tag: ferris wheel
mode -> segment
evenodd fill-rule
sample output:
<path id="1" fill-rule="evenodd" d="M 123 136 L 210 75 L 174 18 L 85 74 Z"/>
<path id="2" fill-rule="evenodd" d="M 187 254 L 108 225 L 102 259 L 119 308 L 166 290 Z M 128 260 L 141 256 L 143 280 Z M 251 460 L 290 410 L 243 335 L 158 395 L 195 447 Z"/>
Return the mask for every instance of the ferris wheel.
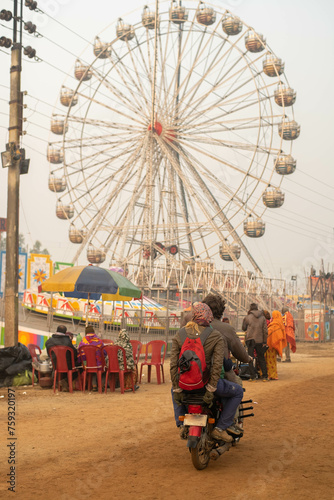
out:
<path id="1" fill-rule="evenodd" d="M 150 264 L 154 261 L 206 261 L 219 256 L 243 269 L 240 258 L 256 271 L 262 272 L 247 247 L 247 238 L 261 238 L 265 232 L 264 210 L 282 207 L 284 194 L 280 187 L 283 177 L 294 172 L 297 162 L 292 156 L 292 142 L 299 136 L 300 127 L 294 119 L 293 108 L 297 93 L 290 87 L 284 72 L 284 63 L 270 48 L 264 37 L 227 10 L 222 11 L 200 2 L 159 2 L 113 24 L 96 37 L 94 43 L 75 64 L 74 70 L 61 89 L 60 102 L 64 107 L 64 114 L 54 113 L 51 123 L 52 138 L 46 155 L 50 164 L 49 189 L 57 194 L 56 216 L 69 222 L 69 240 L 77 246 L 75 261 L 84 250 L 90 263 L 102 263 L 106 258 L 118 265 L 134 262 Z"/>

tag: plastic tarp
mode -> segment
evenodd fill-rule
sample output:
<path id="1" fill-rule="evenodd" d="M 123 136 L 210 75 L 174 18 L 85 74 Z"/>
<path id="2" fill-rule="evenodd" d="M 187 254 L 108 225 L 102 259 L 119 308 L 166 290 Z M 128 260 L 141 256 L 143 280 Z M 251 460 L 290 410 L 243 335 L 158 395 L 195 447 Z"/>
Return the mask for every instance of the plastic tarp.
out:
<path id="1" fill-rule="evenodd" d="M 28 348 L 24 345 L 20 343 L 16 346 L 11 346 L 6 348 L 0 349 L 0 387 L 7 387 L 12 385 L 13 378 L 19 374 L 23 373 L 27 370 L 31 372 L 32 368 L 31 361 L 32 361 L 30 353 Z"/>

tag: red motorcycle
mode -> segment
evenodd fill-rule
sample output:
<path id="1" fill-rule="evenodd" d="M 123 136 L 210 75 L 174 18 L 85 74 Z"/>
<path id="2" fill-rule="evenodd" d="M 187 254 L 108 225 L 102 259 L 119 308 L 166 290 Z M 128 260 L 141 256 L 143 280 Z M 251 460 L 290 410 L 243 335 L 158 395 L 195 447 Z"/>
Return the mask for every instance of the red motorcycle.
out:
<path id="1" fill-rule="evenodd" d="M 224 442 L 220 442 L 212 438 L 211 434 L 220 416 L 222 409 L 222 404 L 215 400 L 213 404 L 210 408 L 203 402 L 203 395 L 188 393 L 184 395 L 183 403 L 187 406 L 188 413 L 183 417 L 179 417 L 188 432 L 187 445 L 191 454 L 193 464 L 196 469 L 200 470 L 205 469 L 208 465 L 210 460 L 216 460 L 224 453 L 237 444 L 243 435 L 243 433 L 238 435 L 230 434 L 234 440 L 228 443 Z M 242 430 L 244 418 L 254 416 L 254 413 L 244 413 L 248 410 L 252 410 L 253 406 L 244 406 L 252 402 L 252 400 L 241 401 L 238 410 L 237 419 L 236 423 Z"/>

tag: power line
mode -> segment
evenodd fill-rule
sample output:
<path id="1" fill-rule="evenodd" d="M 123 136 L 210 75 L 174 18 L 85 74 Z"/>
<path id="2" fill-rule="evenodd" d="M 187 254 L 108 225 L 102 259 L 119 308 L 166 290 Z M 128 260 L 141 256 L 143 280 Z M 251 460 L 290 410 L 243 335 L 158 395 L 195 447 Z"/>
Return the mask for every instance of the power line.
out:
<path id="1" fill-rule="evenodd" d="M 334 190 L 334 187 L 322 181 L 320 181 L 320 180 L 301 170 L 298 170 L 298 172 L 303 174 L 304 175 L 305 175 L 318 182 L 329 188 Z"/>
<path id="2" fill-rule="evenodd" d="M 314 201 L 303 197 L 293 192 L 286 189 L 285 190 L 285 191 L 293 195 L 310 203 L 312 203 L 312 205 L 315 205 L 320 207 L 329 211 L 331 211 L 332 214 L 333 212 L 334 211 L 330 208 L 326 207 L 326 206 L 315 203 Z"/>
<path id="3" fill-rule="evenodd" d="M 59 21 L 52 17 L 52 16 L 45 12 L 42 13 L 44 14 L 51 19 L 56 23 L 58 24 L 67 30 L 83 40 L 84 41 L 90 45 L 92 45 L 91 42 L 86 39 Z"/>
<path id="4" fill-rule="evenodd" d="M 288 178 L 287 180 L 292 183 L 296 184 L 301 187 L 321 196 L 323 198 L 330 199 L 328 200 L 333 201 L 333 198 L 331 197 L 329 197 L 310 188 Z"/>

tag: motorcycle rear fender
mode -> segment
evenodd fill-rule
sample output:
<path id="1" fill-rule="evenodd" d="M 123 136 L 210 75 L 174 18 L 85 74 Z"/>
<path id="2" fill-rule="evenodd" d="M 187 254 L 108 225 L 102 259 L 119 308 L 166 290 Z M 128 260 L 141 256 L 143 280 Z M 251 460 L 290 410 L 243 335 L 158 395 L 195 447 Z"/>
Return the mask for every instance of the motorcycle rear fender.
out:
<path id="1" fill-rule="evenodd" d="M 187 447 L 190 448 L 196 448 L 197 444 L 199 440 L 199 437 L 197 436 L 191 436 L 189 435 L 187 442 Z"/>
<path id="2" fill-rule="evenodd" d="M 190 426 L 189 429 L 189 435 L 187 443 L 187 447 L 190 448 L 195 448 L 201 436 L 203 427 L 199 426 Z"/>

